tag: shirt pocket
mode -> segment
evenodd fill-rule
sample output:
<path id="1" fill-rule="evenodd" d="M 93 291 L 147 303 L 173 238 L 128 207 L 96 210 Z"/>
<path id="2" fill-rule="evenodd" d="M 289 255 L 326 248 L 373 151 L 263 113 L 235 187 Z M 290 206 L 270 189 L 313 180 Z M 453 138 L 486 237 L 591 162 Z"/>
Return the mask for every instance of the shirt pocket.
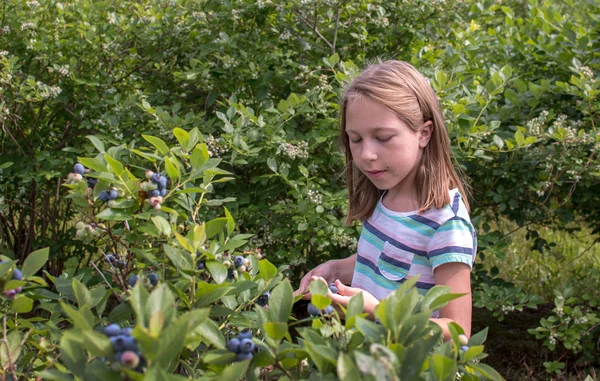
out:
<path id="1" fill-rule="evenodd" d="M 414 254 L 398 248 L 386 241 L 377 261 L 377 266 L 382 275 L 386 278 L 392 281 L 400 281 L 406 277 L 412 264 Z"/>

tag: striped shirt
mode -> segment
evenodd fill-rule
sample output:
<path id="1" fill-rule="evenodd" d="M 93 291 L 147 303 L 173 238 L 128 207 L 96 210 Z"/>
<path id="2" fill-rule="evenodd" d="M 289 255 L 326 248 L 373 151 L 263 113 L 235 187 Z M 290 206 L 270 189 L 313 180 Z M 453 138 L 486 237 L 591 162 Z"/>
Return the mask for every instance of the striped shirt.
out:
<path id="1" fill-rule="evenodd" d="M 357 250 L 357 258 L 352 281 L 352 286 L 368 291 L 380 300 L 384 298 L 396 289 L 407 279 L 420 274 L 416 286 L 420 294 L 424 294 L 435 285 L 434 271 L 437 266 L 451 262 L 465 263 L 472 268 L 477 248 L 476 234 L 465 205 L 457 189 L 449 190 L 451 203 L 440 209 L 432 208 L 421 214 L 414 212 L 397 212 L 387 209 L 380 199 L 371 217 L 364 222 Z"/>

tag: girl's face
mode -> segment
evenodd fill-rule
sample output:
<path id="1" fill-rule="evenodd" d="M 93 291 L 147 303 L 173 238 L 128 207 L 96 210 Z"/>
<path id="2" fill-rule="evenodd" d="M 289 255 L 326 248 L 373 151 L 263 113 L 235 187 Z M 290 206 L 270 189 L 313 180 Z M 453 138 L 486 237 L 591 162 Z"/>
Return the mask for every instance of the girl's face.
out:
<path id="1" fill-rule="evenodd" d="M 385 106 L 378 103 L 365 96 L 349 100 L 346 110 L 346 131 L 353 160 L 358 169 L 369 178 L 372 183 L 380 190 L 389 190 L 392 195 L 405 194 L 412 194 L 415 175 L 423 153 L 431 135 L 431 122 L 426 123 L 416 132 L 397 117 L 395 113 Z"/>

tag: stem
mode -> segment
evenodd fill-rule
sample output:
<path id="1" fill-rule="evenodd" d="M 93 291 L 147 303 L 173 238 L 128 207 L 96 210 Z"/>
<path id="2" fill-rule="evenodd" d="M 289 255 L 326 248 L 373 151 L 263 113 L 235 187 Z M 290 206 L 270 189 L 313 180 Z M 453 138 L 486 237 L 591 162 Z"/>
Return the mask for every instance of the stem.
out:
<path id="1" fill-rule="evenodd" d="M 3 337 L 1 341 L 1 342 L 5 344 L 6 348 L 6 352 L 8 364 L 8 367 L 11 375 L 14 380 L 17 380 L 17 377 L 15 373 L 15 368 L 12 361 L 11 354 L 11 350 L 7 340 L 7 331 L 6 320 L 6 316 L 7 315 L 3 316 Z"/>

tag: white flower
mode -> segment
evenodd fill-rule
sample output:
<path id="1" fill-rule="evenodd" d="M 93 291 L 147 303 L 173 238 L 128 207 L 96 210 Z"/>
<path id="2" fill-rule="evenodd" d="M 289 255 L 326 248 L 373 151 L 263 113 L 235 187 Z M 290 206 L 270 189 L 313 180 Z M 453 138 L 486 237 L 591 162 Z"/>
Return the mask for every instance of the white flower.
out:
<path id="1" fill-rule="evenodd" d="M 35 9 L 36 8 L 40 5 L 38 1 L 34 0 L 30 0 L 32 1 L 27 1 L 26 4 L 29 8 Z"/>
<path id="2" fill-rule="evenodd" d="M 21 24 L 21 29 L 22 31 L 30 29 L 35 29 L 35 24 L 34 24 L 30 22 L 26 22 L 26 23 Z"/>

